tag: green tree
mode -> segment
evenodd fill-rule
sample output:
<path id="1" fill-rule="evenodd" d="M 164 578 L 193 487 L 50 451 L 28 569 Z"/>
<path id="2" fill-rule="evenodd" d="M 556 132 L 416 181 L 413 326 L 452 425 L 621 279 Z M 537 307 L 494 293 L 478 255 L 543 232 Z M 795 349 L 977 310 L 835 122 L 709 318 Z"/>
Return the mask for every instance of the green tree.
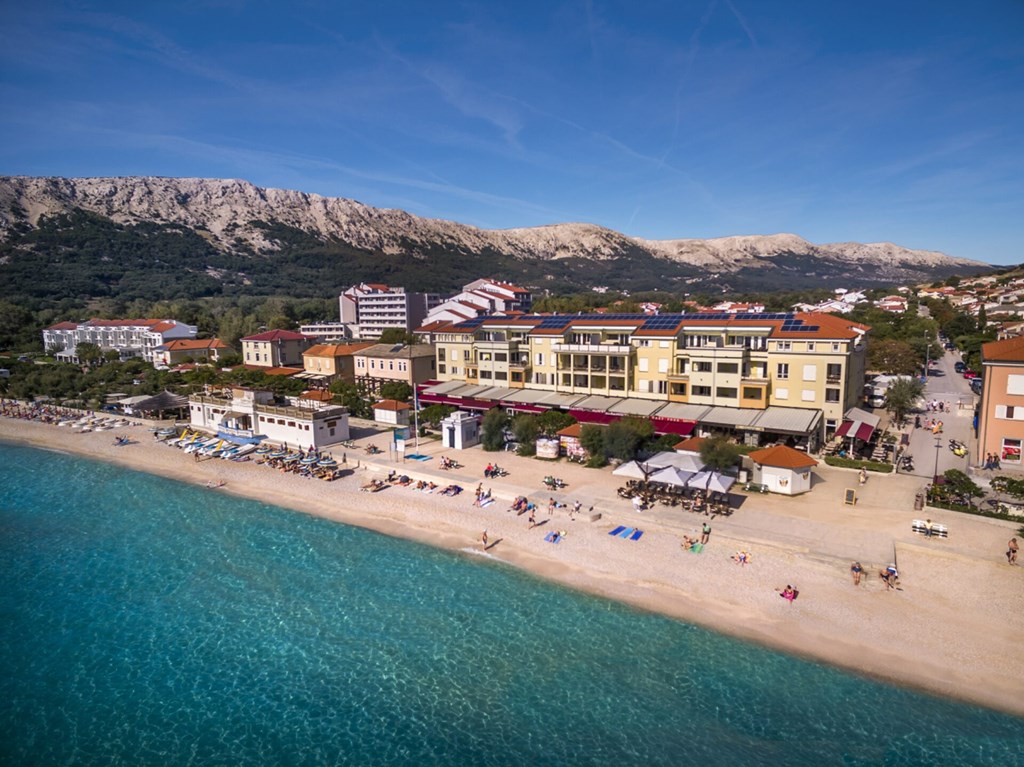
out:
<path id="1" fill-rule="evenodd" d="M 577 422 L 577 419 L 570 414 L 555 410 L 549 410 L 537 416 L 537 422 L 541 433 L 548 436 L 552 436 L 561 430 Z"/>
<path id="2" fill-rule="evenodd" d="M 984 303 L 982 303 L 979 308 L 977 319 L 977 328 L 979 333 L 983 335 L 987 333 L 988 329 L 987 312 Z"/>
<path id="3" fill-rule="evenodd" d="M 419 412 L 419 418 L 421 425 L 429 425 L 433 428 L 437 428 L 443 419 L 456 410 L 454 406 L 439 404 L 432 404 L 422 408 Z"/>
<path id="4" fill-rule="evenodd" d="M 607 456 L 605 444 L 606 428 L 595 424 L 584 424 L 580 430 L 580 444 L 589 456 L 587 465 L 596 468 L 607 464 Z"/>
<path id="5" fill-rule="evenodd" d="M 946 487 L 953 493 L 965 497 L 969 505 L 973 506 L 973 499 L 982 497 L 985 493 L 983 489 L 978 485 L 965 473 L 956 469 L 951 469 L 944 472 L 944 476 L 946 480 Z"/>
<path id="6" fill-rule="evenodd" d="M 509 417 L 505 411 L 496 407 L 487 411 L 484 416 L 481 427 L 481 438 L 482 446 L 485 451 L 498 451 L 503 449 L 505 441 L 504 433 L 509 424 Z"/>
<path id="7" fill-rule="evenodd" d="M 76 345 L 76 354 L 81 362 L 86 365 L 91 365 L 100 361 L 103 357 L 103 353 L 100 347 L 94 343 L 84 342 Z"/>
<path id="8" fill-rule="evenodd" d="M 395 345 L 396 344 L 415 345 L 420 339 L 412 333 L 401 328 L 388 328 L 383 331 L 379 339 L 379 343 Z"/>
<path id="9" fill-rule="evenodd" d="M 907 415 L 924 393 L 924 386 L 919 379 L 907 377 L 893 381 L 886 391 L 886 410 L 891 414 L 894 421 L 897 425 L 902 426 Z"/>
<path id="10" fill-rule="evenodd" d="M 893 339 L 883 339 L 871 343 L 868 350 L 868 365 L 871 370 L 876 370 L 891 375 L 911 375 L 917 372 L 920 364 L 912 346 L 906 342 Z"/>
<path id="11" fill-rule="evenodd" d="M 732 467 L 738 463 L 741 455 L 740 447 L 723 434 L 709 438 L 701 444 L 700 453 L 701 459 L 709 470 L 721 471 Z"/>
<path id="12" fill-rule="evenodd" d="M 632 417 L 625 417 L 613 422 L 607 426 L 605 434 L 605 450 L 608 455 L 623 461 L 633 460 L 640 445 L 653 434 L 653 426 L 648 420 Z"/>
<path id="13" fill-rule="evenodd" d="M 353 383 L 343 380 L 337 380 L 331 384 L 330 390 L 334 395 L 334 401 L 346 407 L 352 417 L 363 418 L 371 417 L 372 413 L 364 388 Z"/>
<path id="14" fill-rule="evenodd" d="M 517 454 L 523 456 L 532 456 L 536 454 L 536 441 L 541 432 L 539 417 L 533 414 L 524 413 L 516 416 L 512 419 L 511 427 L 515 440 L 518 444 Z"/>
<path id="15" fill-rule="evenodd" d="M 391 399 L 403 402 L 408 402 L 412 399 L 413 392 L 412 388 L 408 383 L 400 381 L 393 381 L 381 385 L 379 392 L 381 399 Z"/>

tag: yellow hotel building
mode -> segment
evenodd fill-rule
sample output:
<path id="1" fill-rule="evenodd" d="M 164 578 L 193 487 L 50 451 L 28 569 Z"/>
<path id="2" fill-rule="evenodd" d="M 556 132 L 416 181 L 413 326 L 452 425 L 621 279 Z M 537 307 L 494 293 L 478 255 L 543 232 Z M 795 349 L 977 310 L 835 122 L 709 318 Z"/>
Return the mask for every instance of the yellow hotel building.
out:
<path id="1" fill-rule="evenodd" d="M 763 433 L 806 437 L 812 448 L 836 429 L 848 409 L 857 405 L 863 388 L 867 326 L 836 316 L 823 314 L 762 313 L 758 314 L 699 313 L 680 315 L 628 315 L 624 314 L 487 316 L 459 323 L 438 323 L 418 330 L 435 343 L 437 384 L 423 389 L 422 402 L 471 403 L 469 408 L 482 409 L 488 402 L 514 411 L 535 412 L 555 407 L 571 412 L 605 412 L 605 422 L 624 415 L 649 416 L 654 422 L 688 421 L 710 429 L 725 427 L 740 431 L 749 444 L 760 444 Z M 686 431 L 667 427 L 658 431 Z"/>

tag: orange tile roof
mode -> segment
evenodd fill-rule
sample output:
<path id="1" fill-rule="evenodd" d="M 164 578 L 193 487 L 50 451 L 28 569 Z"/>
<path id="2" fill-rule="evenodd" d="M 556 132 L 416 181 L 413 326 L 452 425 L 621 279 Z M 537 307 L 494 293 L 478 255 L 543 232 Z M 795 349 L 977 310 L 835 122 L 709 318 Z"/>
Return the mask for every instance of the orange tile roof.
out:
<path id="1" fill-rule="evenodd" d="M 299 398 L 312 401 L 329 402 L 333 400 L 333 395 L 330 391 L 320 390 L 312 390 L 303 392 Z"/>
<path id="2" fill-rule="evenodd" d="M 700 453 L 701 446 L 708 440 L 704 437 L 690 437 L 678 443 L 674 446 L 675 450 L 680 451 L 680 450 Z"/>
<path id="3" fill-rule="evenodd" d="M 360 343 L 340 344 L 320 344 L 312 346 L 303 353 L 303 357 L 331 357 L 348 356 L 356 352 L 375 344 L 372 342 L 358 342 Z"/>
<path id="4" fill-rule="evenodd" d="M 174 339 L 158 348 L 168 351 L 179 351 L 209 349 L 226 349 L 228 346 L 218 339 L 205 339 L 201 340 L 191 339 Z"/>
<path id="5" fill-rule="evenodd" d="M 1024 362 L 1024 337 L 1017 337 L 998 341 L 990 342 L 982 345 L 982 363 L 995 362 Z"/>
<path id="6" fill-rule="evenodd" d="M 774 467 L 794 469 L 809 468 L 815 466 L 819 463 L 805 453 L 783 445 L 778 445 L 749 453 L 749 458 L 757 464 Z"/>
<path id="7" fill-rule="evenodd" d="M 581 435 L 581 431 L 582 425 L 579 423 L 573 423 L 557 432 L 557 436 L 563 436 L 573 438 L 579 438 Z"/>
<path id="8" fill-rule="evenodd" d="M 391 399 L 385 399 L 374 404 L 373 407 L 375 410 L 398 411 L 410 410 L 412 406 L 406 403 Z"/>

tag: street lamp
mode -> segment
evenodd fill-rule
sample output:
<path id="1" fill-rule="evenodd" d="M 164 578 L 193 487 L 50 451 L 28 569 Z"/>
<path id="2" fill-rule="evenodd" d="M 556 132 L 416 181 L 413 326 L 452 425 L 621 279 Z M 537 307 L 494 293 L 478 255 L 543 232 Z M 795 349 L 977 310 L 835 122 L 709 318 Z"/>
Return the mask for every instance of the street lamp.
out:
<path id="1" fill-rule="evenodd" d="M 942 442 L 942 436 L 935 436 L 935 446 L 936 452 L 935 465 L 933 475 L 933 485 L 938 484 L 938 468 L 939 458 Z"/>

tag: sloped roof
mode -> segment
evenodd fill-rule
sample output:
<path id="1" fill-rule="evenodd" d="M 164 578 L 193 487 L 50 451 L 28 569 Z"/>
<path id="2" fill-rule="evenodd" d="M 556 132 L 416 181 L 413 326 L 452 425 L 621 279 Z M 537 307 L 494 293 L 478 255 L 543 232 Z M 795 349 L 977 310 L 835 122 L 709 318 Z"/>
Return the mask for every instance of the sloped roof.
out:
<path id="1" fill-rule="evenodd" d="M 363 343 L 339 344 L 318 344 L 311 347 L 303 353 L 303 357 L 331 357 L 350 356 L 356 352 L 374 345 L 372 342 L 361 342 Z"/>
<path id="2" fill-rule="evenodd" d="M 690 437 L 678 443 L 674 446 L 674 450 L 699 453 L 702 446 L 708 439 L 704 437 Z"/>
<path id="3" fill-rule="evenodd" d="M 982 357 L 983 363 L 996 362 L 1024 362 L 1024 337 L 1016 337 L 998 341 L 990 342 L 982 345 Z"/>
<path id="4" fill-rule="evenodd" d="M 572 438 L 579 438 L 581 435 L 582 424 L 576 422 L 558 431 L 556 435 Z"/>
<path id="5" fill-rule="evenodd" d="M 410 410 L 411 406 L 406 403 L 391 399 L 386 399 L 375 403 L 372 407 L 376 410 L 393 411 L 401 411 Z"/>
<path id="6" fill-rule="evenodd" d="M 198 340 L 194 339 L 175 339 L 161 345 L 156 349 L 167 351 L 182 351 L 208 349 L 227 349 L 227 345 L 215 338 Z"/>
<path id="7" fill-rule="evenodd" d="M 292 331 L 284 330 L 271 330 L 259 334 L 243 338 L 242 341 L 257 341 L 262 342 L 267 341 L 290 340 L 312 340 L 312 337 Z"/>
<path id="8" fill-rule="evenodd" d="M 188 405 L 188 398 L 184 396 L 174 394 L 166 390 L 158 394 L 143 400 L 134 405 L 134 409 L 145 412 L 153 412 L 163 410 L 179 409 Z"/>
<path id="9" fill-rule="evenodd" d="M 814 467 L 819 463 L 807 454 L 784 445 L 778 445 L 768 448 L 751 452 L 748 457 L 757 464 L 782 468 L 797 469 Z"/>

